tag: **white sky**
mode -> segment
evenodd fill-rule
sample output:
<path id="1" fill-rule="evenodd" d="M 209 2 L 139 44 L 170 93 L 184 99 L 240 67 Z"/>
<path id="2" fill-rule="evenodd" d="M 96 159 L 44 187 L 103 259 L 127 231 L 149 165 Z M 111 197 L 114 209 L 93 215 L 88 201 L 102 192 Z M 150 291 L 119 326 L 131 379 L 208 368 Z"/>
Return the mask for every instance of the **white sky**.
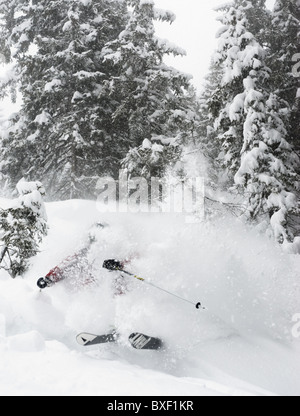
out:
<path id="1" fill-rule="evenodd" d="M 165 38 L 186 50 L 187 57 L 169 58 L 166 60 L 167 64 L 171 65 L 182 71 L 193 75 L 193 85 L 200 91 L 203 79 L 207 75 L 211 58 L 217 44 L 216 34 L 221 25 L 215 20 L 218 15 L 213 9 L 217 6 L 221 5 L 227 2 L 226 0 L 154 0 L 156 8 L 171 10 L 177 17 L 176 21 L 171 25 L 167 23 L 161 23 L 157 24 L 157 36 Z M 274 4 L 274 0 L 267 0 L 269 8 Z"/>

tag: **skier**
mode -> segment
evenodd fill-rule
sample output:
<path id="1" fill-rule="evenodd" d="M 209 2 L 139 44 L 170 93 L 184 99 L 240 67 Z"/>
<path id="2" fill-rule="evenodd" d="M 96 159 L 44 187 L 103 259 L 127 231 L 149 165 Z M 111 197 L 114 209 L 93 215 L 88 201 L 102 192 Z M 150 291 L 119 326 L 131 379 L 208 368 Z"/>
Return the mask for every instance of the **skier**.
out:
<path id="1" fill-rule="evenodd" d="M 82 264 L 86 265 L 86 255 L 88 251 L 87 248 L 74 255 L 69 257 L 59 266 L 54 267 L 46 276 L 38 280 L 37 284 L 40 289 L 44 289 L 51 286 L 64 279 L 77 269 L 78 273 L 78 264 L 81 264 L 80 269 L 83 273 Z M 114 260 L 105 260 L 103 264 L 104 268 L 110 271 L 120 271 L 120 273 L 114 280 L 114 296 L 126 294 L 127 288 L 123 274 L 124 268 L 128 261 L 119 261 L 112 259 Z M 153 337 L 139 333 L 132 333 L 129 337 L 130 344 L 136 349 L 158 350 L 162 348 L 162 341 L 158 338 Z M 101 335 L 97 335 L 86 333 L 79 334 L 76 338 L 78 343 L 83 346 L 88 346 L 111 342 L 117 342 L 119 337 L 118 332 L 114 331 L 112 333 Z M 95 281 L 91 274 L 85 281 L 85 284 Z"/>
<path id="2" fill-rule="evenodd" d="M 97 241 L 96 234 L 90 234 L 89 244 L 77 253 L 64 260 L 60 266 L 57 266 L 50 270 L 46 276 L 39 279 L 37 284 L 40 289 L 44 289 L 70 276 L 74 279 L 74 275 L 80 276 L 83 281 L 81 279 L 80 285 L 84 285 L 92 283 L 96 281 L 92 272 L 92 264 L 90 264 L 88 257 L 90 245 Z M 126 264 L 130 263 L 131 258 L 125 261 L 120 261 L 113 259 L 103 261 L 103 268 L 112 272 L 119 272 L 114 274 L 114 296 L 124 295 L 127 291 L 125 276 L 129 276 L 176 298 L 186 302 L 194 306 L 198 310 L 206 310 L 200 302 L 194 302 L 155 284 L 125 269 Z M 137 333 L 134 333 L 129 336 L 129 340 L 132 346 L 137 349 L 161 349 L 163 344 L 161 339 Z M 85 346 L 108 342 L 116 342 L 118 339 L 118 334 L 114 332 L 106 335 L 96 335 L 84 333 L 78 335 L 77 340 L 79 344 Z M 93 232 L 98 228 L 103 228 L 107 226 L 99 223 L 92 228 Z"/>
<path id="3" fill-rule="evenodd" d="M 96 279 L 93 274 L 91 265 L 88 260 L 87 255 L 90 248 L 85 248 L 77 253 L 68 257 L 59 265 L 50 270 L 45 277 L 41 277 L 37 282 L 37 284 L 40 289 L 44 289 L 53 285 L 63 280 L 70 278 L 67 282 L 74 282 L 74 285 L 81 286 L 85 286 L 96 282 Z M 114 275 L 113 286 L 115 296 L 124 295 L 127 291 L 127 285 L 124 277 L 122 274 Z M 113 262 L 119 265 L 119 269 L 114 268 L 115 271 L 122 270 L 129 261 L 130 260 L 125 260 L 122 262 L 114 260 L 106 260 L 103 265 Z M 73 279 L 75 275 L 77 279 Z"/>

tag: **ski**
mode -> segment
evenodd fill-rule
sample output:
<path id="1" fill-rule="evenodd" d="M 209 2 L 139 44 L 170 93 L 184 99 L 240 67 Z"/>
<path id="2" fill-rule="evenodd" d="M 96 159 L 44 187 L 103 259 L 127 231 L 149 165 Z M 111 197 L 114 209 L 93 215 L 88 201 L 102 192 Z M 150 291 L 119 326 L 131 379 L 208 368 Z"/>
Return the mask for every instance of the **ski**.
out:
<path id="1" fill-rule="evenodd" d="M 77 335 L 76 339 L 79 344 L 83 346 L 88 346 L 101 344 L 108 343 L 112 343 L 116 342 L 118 338 L 118 334 L 115 332 L 112 333 L 103 335 L 95 335 L 87 333 L 82 333 L 78 335 Z"/>
<path id="2" fill-rule="evenodd" d="M 163 347 L 163 343 L 161 339 L 153 337 L 139 333 L 132 333 L 128 338 L 130 343 L 133 348 L 141 350 L 159 350 Z M 115 332 L 103 335 L 96 335 L 88 333 L 82 333 L 77 335 L 76 339 L 79 344 L 84 347 L 89 346 L 102 344 L 109 343 L 113 343 L 118 342 L 119 334 Z"/>
<path id="3" fill-rule="evenodd" d="M 129 341 L 133 348 L 141 350 L 159 350 L 163 347 L 163 343 L 161 339 L 153 337 L 139 333 L 132 333 L 129 337 Z"/>

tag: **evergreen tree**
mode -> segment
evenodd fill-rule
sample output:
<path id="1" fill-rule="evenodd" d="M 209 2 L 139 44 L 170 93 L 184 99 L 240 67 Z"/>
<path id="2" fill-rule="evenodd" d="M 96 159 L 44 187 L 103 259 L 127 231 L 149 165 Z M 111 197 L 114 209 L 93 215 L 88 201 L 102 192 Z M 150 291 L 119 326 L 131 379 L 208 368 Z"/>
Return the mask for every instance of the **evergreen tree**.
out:
<path id="1" fill-rule="evenodd" d="M 112 100 L 103 93 L 103 81 L 113 76 L 108 65 L 103 63 L 101 52 L 105 44 L 115 38 L 124 27 L 127 15 L 124 2 L 116 0 L 101 0 L 84 2 L 72 0 L 43 0 L 38 2 L 31 2 L 19 17 L 15 17 L 15 25 L 10 39 L 16 51 L 14 57 L 17 61 L 18 79 L 23 99 L 22 110 L 15 120 L 9 136 L 3 143 L 3 158 L 6 163 L 4 169 L 16 182 L 21 175 L 27 178 L 41 177 L 52 197 L 69 198 L 90 196 L 91 182 L 100 174 L 112 174 L 117 168 L 119 158 L 126 153 L 122 141 L 116 147 L 117 133 L 111 129 Z M 35 52 L 30 53 L 33 47 Z"/>
<path id="2" fill-rule="evenodd" d="M 246 198 L 247 217 L 260 222 L 269 219 L 276 240 L 280 242 L 292 241 L 294 236 L 288 221 L 288 216 L 297 212 L 297 201 L 295 193 L 295 185 L 297 178 L 295 167 L 299 161 L 294 155 L 292 147 L 287 141 L 287 133 L 280 115 L 280 109 L 277 95 L 271 94 L 267 100 L 258 87 L 259 80 L 250 76 L 244 81 L 246 94 L 245 101 L 246 120 L 244 124 L 244 143 L 242 151 L 241 165 L 235 177 L 235 182 L 242 190 Z"/>
<path id="3" fill-rule="evenodd" d="M 199 101 L 199 109 L 200 121 L 198 125 L 198 136 L 203 150 L 210 161 L 210 163 L 214 164 L 218 157 L 221 151 L 221 141 L 217 139 L 216 131 L 214 127 L 215 120 L 218 116 L 220 110 L 222 106 L 222 87 L 221 89 L 222 73 L 221 68 L 212 60 L 209 71 L 209 73 L 205 79 L 203 89 L 200 94 Z"/>
<path id="4" fill-rule="evenodd" d="M 243 145 L 243 125 L 245 120 L 244 107 L 245 94 L 243 81 L 253 69 L 255 72 L 259 67 L 264 59 L 265 53 L 264 49 L 250 30 L 256 28 L 256 31 L 262 36 L 260 29 L 257 22 L 257 15 L 261 15 L 262 21 L 267 22 L 267 18 L 262 1 L 256 2 L 242 1 L 235 1 L 234 6 L 221 6 L 222 14 L 219 19 L 223 26 L 219 33 L 219 43 L 216 54 L 213 59 L 218 82 L 210 100 L 209 105 L 214 118 L 214 126 L 218 140 L 221 145 L 221 154 L 222 163 L 228 170 L 229 177 L 233 177 L 237 169 L 240 165 L 241 150 Z M 266 80 L 268 77 L 268 70 L 265 74 Z M 254 16 L 253 22 L 249 19 Z"/>
<path id="5" fill-rule="evenodd" d="M 272 70 L 272 87 L 280 97 L 288 103 L 289 111 L 287 117 L 288 121 L 287 125 L 288 135 L 295 148 L 300 152 L 300 129 L 299 125 L 300 115 L 300 99 L 297 95 L 297 92 L 300 87 L 300 77 L 293 73 L 293 69 L 295 64 L 294 57 L 300 53 L 300 3 L 295 0 L 276 0 L 272 16 L 272 29 L 269 40 L 271 53 L 268 63 Z"/>
<path id="6" fill-rule="evenodd" d="M 0 254 L 0 267 L 5 268 L 13 278 L 26 272 L 29 266 L 29 260 L 38 253 L 38 248 L 43 238 L 47 233 L 47 217 L 42 197 L 46 194 L 41 182 L 34 182 L 30 183 L 22 180 L 18 183 L 17 188 L 20 196 L 11 208 L 0 211 L 0 242 L 1 247 Z"/>
<path id="7" fill-rule="evenodd" d="M 294 55 L 300 52 L 299 46 L 300 42 L 300 7 L 295 0 L 276 0 L 272 16 L 272 29 L 269 40 L 270 46 L 270 54 L 268 62 L 272 70 L 272 85 L 281 98 L 288 102 L 292 106 L 294 105 L 298 86 L 298 81 L 294 75 L 292 70 L 294 65 L 293 59 Z"/>
<path id="8" fill-rule="evenodd" d="M 113 116 L 113 123 L 121 134 L 128 137 L 130 145 L 134 148 L 139 148 L 145 139 L 150 140 L 156 136 L 174 137 L 181 133 L 181 140 L 186 140 L 192 133 L 196 117 L 190 98 L 193 93 L 189 93 L 189 77 L 182 73 L 166 65 L 163 60 L 166 55 L 183 55 L 184 51 L 167 42 L 156 37 L 154 25 L 155 19 L 172 23 L 175 17 L 171 12 L 159 11 L 155 8 L 152 0 L 127 0 L 128 5 L 132 8 L 131 17 L 124 31 L 120 33 L 118 39 L 108 44 L 105 50 L 105 59 L 115 66 L 119 75 L 111 80 L 107 85 L 108 90 L 118 104 Z"/>
<path id="9" fill-rule="evenodd" d="M 272 90 L 271 80 L 271 70 L 267 65 L 268 50 L 265 46 L 269 25 L 269 14 L 265 8 L 264 1 L 235 0 L 233 4 L 222 8 L 223 12 L 220 21 L 224 24 L 219 34 L 219 46 L 214 61 L 219 72 L 220 86 L 214 90 L 209 110 L 215 115 L 214 124 L 216 138 L 221 144 L 220 158 L 227 169 L 229 176 L 233 178 L 236 186 L 244 195 L 246 212 L 249 219 L 261 222 L 266 218 L 270 222 L 277 241 L 291 240 L 293 236 L 288 224 L 288 216 L 297 210 L 297 203 L 295 195 L 296 167 L 299 162 L 288 139 L 285 116 L 287 109 L 276 92 Z"/>
<path id="10" fill-rule="evenodd" d="M 5 76 L 1 76 L 0 89 L 0 100 L 9 95 L 15 103 L 16 97 L 16 76 L 15 69 L 12 62 L 16 50 L 13 46 L 17 31 L 20 35 L 20 31 L 26 32 L 26 24 L 22 27 L 17 27 L 17 20 L 16 16 L 23 13 L 24 8 L 29 4 L 27 0 L 0 0 L 0 44 L 1 64 L 10 65 L 10 71 L 7 70 Z M 23 33 L 24 39 L 27 38 L 27 34 Z"/>
<path id="11" fill-rule="evenodd" d="M 147 139 L 144 140 L 141 146 L 131 149 L 123 161 L 123 166 L 131 176 L 138 177 L 143 177 L 150 181 L 153 177 L 158 178 L 162 178 L 165 176 L 167 169 L 173 166 L 180 158 L 182 152 L 181 148 L 175 139 L 170 139 L 163 136 L 159 136 L 157 137 L 153 137 L 151 141 Z"/>

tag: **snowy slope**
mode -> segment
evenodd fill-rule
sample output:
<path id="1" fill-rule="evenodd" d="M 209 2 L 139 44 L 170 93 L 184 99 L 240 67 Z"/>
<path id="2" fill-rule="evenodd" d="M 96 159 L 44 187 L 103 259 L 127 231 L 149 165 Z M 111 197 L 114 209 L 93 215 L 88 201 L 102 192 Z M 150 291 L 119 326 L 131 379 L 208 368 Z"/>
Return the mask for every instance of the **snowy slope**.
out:
<path id="1" fill-rule="evenodd" d="M 0 395 L 176 395 L 192 396 L 211 395 L 300 395 L 300 339 L 292 338 L 292 317 L 300 312 L 299 277 L 300 256 L 285 253 L 273 243 L 230 218 L 221 218 L 209 224 L 186 224 L 183 215 L 125 214 L 101 214 L 93 201 L 69 201 L 47 204 L 50 230 L 41 247 L 41 253 L 33 260 L 31 269 L 23 279 L 11 280 L 4 271 L 0 271 Z M 92 246 L 90 254 L 97 282 L 83 287 L 75 282 L 65 281 L 42 292 L 37 291 L 36 280 L 87 243 L 89 227 L 97 221 L 105 222 L 110 225 L 97 233 L 98 242 Z M 131 257 L 129 269 L 158 285 L 196 302 L 200 300 L 207 309 L 200 312 L 188 304 L 135 280 L 128 279 L 129 291 L 126 296 L 113 297 L 111 282 L 115 275 L 100 268 L 104 259 Z M 116 326 L 121 334 L 120 344 L 83 348 L 76 344 L 75 337 L 78 332 L 85 331 L 96 333 L 106 332 Z M 137 351 L 128 346 L 127 337 L 133 330 L 162 337 L 166 344 L 166 350 L 161 352 Z M 6 206 L 7 201 L 0 200 L 0 207 Z"/>

